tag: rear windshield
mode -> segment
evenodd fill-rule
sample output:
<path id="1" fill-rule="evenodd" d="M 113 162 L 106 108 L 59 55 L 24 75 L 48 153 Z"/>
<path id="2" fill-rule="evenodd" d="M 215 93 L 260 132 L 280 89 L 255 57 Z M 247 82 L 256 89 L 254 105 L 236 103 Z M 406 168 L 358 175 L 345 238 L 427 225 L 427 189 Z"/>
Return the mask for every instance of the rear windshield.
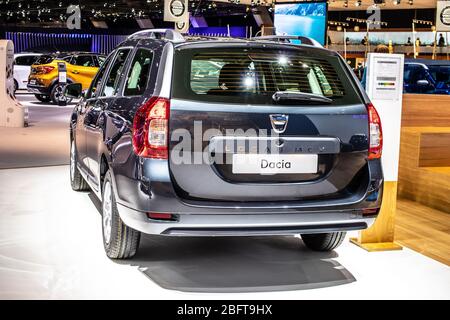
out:
<path id="1" fill-rule="evenodd" d="M 41 64 L 46 64 L 51 63 L 54 59 L 55 57 L 51 55 L 41 55 L 41 56 L 37 58 L 37 60 L 33 63 L 38 65 Z"/>
<path id="2" fill-rule="evenodd" d="M 334 105 L 360 103 L 361 101 L 341 65 L 338 57 L 325 55 L 315 57 L 300 50 L 254 49 L 249 48 L 211 49 L 183 49 L 176 51 L 175 62 L 173 93 L 173 98 L 202 101 L 236 103 L 273 104 L 272 96 L 276 92 L 286 92 L 315 94 L 332 99 Z"/>

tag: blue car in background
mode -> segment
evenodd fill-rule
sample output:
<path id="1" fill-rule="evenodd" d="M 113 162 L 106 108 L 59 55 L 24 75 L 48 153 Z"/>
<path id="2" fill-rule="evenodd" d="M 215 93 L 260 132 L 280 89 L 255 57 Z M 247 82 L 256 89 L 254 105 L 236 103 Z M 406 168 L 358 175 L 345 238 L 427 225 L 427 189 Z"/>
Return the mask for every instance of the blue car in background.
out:
<path id="1" fill-rule="evenodd" d="M 450 61 L 416 59 L 414 60 L 405 60 L 404 73 L 404 93 L 410 93 L 435 94 L 450 94 Z"/>
<path id="2" fill-rule="evenodd" d="M 405 60 L 404 71 L 404 93 L 436 94 L 450 94 L 450 61 L 438 60 L 414 59 Z M 360 83 L 365 87 L 366 83 L 366 71 L 365 69 Z"/>

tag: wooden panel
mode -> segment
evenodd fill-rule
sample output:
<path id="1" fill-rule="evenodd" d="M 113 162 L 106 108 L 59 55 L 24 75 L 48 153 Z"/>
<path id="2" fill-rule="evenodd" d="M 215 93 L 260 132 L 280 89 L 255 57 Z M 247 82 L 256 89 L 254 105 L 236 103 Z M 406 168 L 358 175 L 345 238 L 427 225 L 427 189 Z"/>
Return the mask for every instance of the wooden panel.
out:
<path id="1" fill-rule="evenodd" d="M 402 129 L 401 132 L 400 147 L 399 170 L 399 176 L 406 170 L 410 170 L 411 166 L 413 168 L 418 167 L 419 152 L 420 140 L 420 131 L 410 130 L 406 129 Z"/>
<path id="2" fill-rule="evenodd" d="M 450 167 L 419 167 L 420 148 L 421 135 L 425 133 L 429 133 L 450 134 L 450 128 L 441 127 L 439 128 L 403 128 L 401 133 L 400 156 L 398 183 L 398 196 L 419 202 L 427 206 L 446 212 L 450 213 Z"/>
<path id="3" fill-rule="evenodd" d="M 419 167 L 441 167 L 450 166 L 450 133 L 421 133 L 420 142 Z"/>
<path id="4" fill-rule="evenodd" d="M 402 127 L 419 127 L 423 126 L 438 127 L 450 127 L 450 95 L 403 94 L 402 119 Z"/>
<path id="5" fill-rule="evenodd" d="M 442 169 L 435 170 L 435 168 L 421 168 L 418 170 L 412 170 L 406 174 L 402 175 L 399 181 L 399 195 L 408 199 L 413 200 L 430 207 L 446 212 L 450 213 L 450 168 L 446 167 L 441 167 Z"/>
<path id="6" fill-rule="evenodd" d="M 397 192 L 397 182 L 392 181 L 384 182 L 383 200 L 380 212 L 374 224 L 369 229 L 360 231 L 358 237 L 349 240 L 368 251 L 398 250 L 402 247 L 394 243 L 394 232 Z"/>
<path id="7" fill-rule="evenodd" d="M 397 198 L 397 210 L 395 220 L 395 241 L 402 245 L 443 263 L 450 265 L 450 218 L 447 213 L 430 208 L 409 200 Z"/>

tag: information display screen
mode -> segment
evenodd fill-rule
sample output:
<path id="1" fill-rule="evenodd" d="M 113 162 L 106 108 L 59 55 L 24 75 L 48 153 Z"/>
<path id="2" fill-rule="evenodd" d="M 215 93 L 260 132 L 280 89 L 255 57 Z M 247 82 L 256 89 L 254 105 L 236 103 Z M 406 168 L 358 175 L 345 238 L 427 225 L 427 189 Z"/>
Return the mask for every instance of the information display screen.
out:
<path id="1" fill-rule="evenodd" d="M 327 6 L 326 2 L 310 2 L 306 3 L 276 4 L 275 6 L 274 23 L 277 36 L 278 35 L 288 35 L 309 37 L 314 39 L 323 45 L 325 43 L 327 19 Z"/>

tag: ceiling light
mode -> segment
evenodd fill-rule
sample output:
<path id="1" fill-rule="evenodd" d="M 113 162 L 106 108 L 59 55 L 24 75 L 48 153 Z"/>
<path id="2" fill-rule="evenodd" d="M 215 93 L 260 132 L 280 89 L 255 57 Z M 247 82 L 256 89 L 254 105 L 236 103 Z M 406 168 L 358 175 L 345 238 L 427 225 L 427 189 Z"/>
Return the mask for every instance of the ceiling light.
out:
<path id="1" fill-rule="evenodd" d="M 348 6 L 348 0 L 345 0 L 344 5 L 345 8 L 349 7 Z"/>
<path id="2" fill-rule="evenodd" d="M 399 5 L 401 2 L 401 0 L 393 0 L 393 4 L 395 5 Z"/>
<path id="3" fill-rule="evenodd" d="M 356 8 L 357 7 L 361 6 L 362 2 L 361 0 L 357 0 L 355 3 Z"/>
<path id="4" fill-rule="evenodd" d="M 409 0 L 408 3 L 409 5 L 413 5 L 413 0 Z"/>

